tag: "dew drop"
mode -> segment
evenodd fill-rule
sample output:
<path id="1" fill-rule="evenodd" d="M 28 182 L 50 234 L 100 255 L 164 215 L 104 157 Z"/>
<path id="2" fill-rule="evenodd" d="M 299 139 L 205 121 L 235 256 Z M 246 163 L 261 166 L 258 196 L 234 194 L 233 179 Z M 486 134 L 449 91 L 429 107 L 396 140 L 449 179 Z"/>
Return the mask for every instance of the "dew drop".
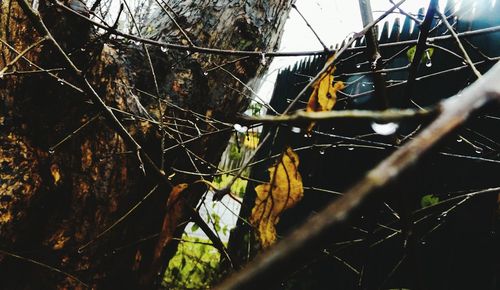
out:
<path id="1" fill-rule="evenodd" d="M 460 136 L 456 141 L 459 143 L 463 142 L 463 140 Z"/>
<path id="2" fill-rule="evenodd" d="M 426 241 L 421 241 L 421 245 L 426 245 Z"/>
<path id="3" fill-rule="evenodd" d="M 426 55 L 426 67 L 431 67 L 432 65 L 431 56 L 429 50 L 427 50 L 425 51 Z"/>
<path id="4" fill-rule="evenodd" d="M 191 53 L 188 49 L 186 52 L 186 56 L 187 54 L 188 56 L 192 54 Z"/>
<path id="5" fill-rule="evenodd" d="M 247 132 L 248 128 L 246 126 L 242 126 L 239 124 L 234 124 L 234 126 L 233 126 L 236 131 L 242 133 L 243 133 Z"/>
<path id="6" fill-rule="evenodd" d="M 4 74 L 2 73 L 0 73 L 0 79 L 3 79 L 4 78 Z"/>
<path id="7" fill-rule="evenodd" d="M 475 153 L 479 154 L 483 153 L 483 149 L 478 147 L 477 149 L 476 147 Z"/>
<path id="8" fill-rule="evenodd" d="M 134 41 L 134 44 L 137 46 L 141 45 L 141 42 L 139 41 Z"/>
<path id="9" fill-rule="evenodd" d="M 304 138 L 309 138 L 312 136 L 310 134 L 306 133 L 304 134 Z"/>
<path id="10" fill-rule="evenodd" d="M 324 149 L 320 149 L 319 152 L 320 155 L 324 155 L 325 154 L 325 150 Z"/>
<path id="11" fill-rule="evenodd" d="M 87 50 L 84 48 L 80 48 L 81 53 L 82 52 L 85 52 Z"/>
<path id="12" fill-rule="evenodd" d="M 53 154 L 55 153 L 55 150 L 51 148 L 48 150 L 48 153 L 52 155 Z"/>
<path id="13" fill-rule="evenodd" d="M 261 56 L 261 60 L 260 61 L 261 65 L 265 66 L 267 63 L 266 57 L 264 52 L 263 54 L 262 52 Z"/>
<path id="14" fill-rule="evenodd" d="M 162 45 L 161 50 L 162 52 L 167 53 L 168 52 L 168 48 L 163 46 Z"/>
<path id="15" fill-rule="evenodd" d="M 398 124 L 393 122 L 387 123 L 382 123 L 372 122 L 371 124 L 371 128 L 372 128 L 374 132 L 380 135 L 384 135 L 385 136 L 390 135 L 395 133 L 399 126 Z"/>
<path id="16" fill-rule="evenodd" d="M 354 147 L 348 147 L 348 149 L 349 151 L 353 151 L 354 149 Z"/>
<path id="17" fill-rule="evenodd" d="M 297 127 L 292 127 L 291 130 L 292 132 L 297 134 L 301 132 L 301 128 Z"/>
<path id="18" fill-rule="evenodd" d="M 357 69 L 361 68 L 361 63 L 357 63 L 359 64 L 356 64 L 356 68 L 359 68 Z"/>
<path id="19" fill-rule="evenodd" d="M 204 76 L 208 76 L 208 72 L 204 72 L 204 74 L 203 72 Z"/>

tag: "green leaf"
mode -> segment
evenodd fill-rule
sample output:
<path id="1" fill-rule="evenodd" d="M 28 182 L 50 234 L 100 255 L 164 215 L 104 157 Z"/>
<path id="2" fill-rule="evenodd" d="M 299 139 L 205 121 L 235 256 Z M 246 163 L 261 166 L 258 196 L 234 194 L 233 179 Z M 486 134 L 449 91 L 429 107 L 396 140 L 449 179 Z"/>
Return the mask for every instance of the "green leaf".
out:
<path id="1" fill-rule="evenodd" d="M 439 198 L 431 194 L 427 195 L 426 195 L 421 198 L 421 207 L 423 208 L 437 204 L 439 202 Z"/>
<path id="2" fill-rule="evenodd" d="M 195 223 L 194 223 L 191 228 L 191 231 L 194 232 L 198 230 L 199 228 L 199 226 Z"/>
<path id="3" fill-rule="evenodd" d="M 425 62 L 430 58 L 428 57 L 432 57 L 434 49 L 435 48 L 427 48 L 423 55 L 421 62 Z M 416 46 L 413 46 L 407 50 L 407 56 L 410 62 L 412 62 L 416 51 Z"/>

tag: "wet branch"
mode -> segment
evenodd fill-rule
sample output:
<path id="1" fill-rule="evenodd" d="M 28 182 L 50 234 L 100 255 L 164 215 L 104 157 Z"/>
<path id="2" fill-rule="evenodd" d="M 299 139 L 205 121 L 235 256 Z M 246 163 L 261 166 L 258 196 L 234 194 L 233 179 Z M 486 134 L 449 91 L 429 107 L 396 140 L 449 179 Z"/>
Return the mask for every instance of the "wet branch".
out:
<path id="1" fill-rule="evenodd" d="M 416 118 L 422 118 L 429 117 L 439 111 L 439 108 L 430 108 L 428 109 L 389 109 L 381 111 L 363 110 L 342 110 L 318 112 L 307 112 L 303 110 L 296 111 L 294 114 L 277 116 L 273 115 L 265 115 L 256 117 L 244 116 L 240 116 L 238 123 L 245 125 L 259 123 L 268 123 L 275 124 L 279 123 L 298 124 L 307 123 L 311 121 L 326 121 L 336 119 L 366 119 L 378 121 L 384 121 L 388 122 L 393 121 L 398 121 L 403 119 Z"/>

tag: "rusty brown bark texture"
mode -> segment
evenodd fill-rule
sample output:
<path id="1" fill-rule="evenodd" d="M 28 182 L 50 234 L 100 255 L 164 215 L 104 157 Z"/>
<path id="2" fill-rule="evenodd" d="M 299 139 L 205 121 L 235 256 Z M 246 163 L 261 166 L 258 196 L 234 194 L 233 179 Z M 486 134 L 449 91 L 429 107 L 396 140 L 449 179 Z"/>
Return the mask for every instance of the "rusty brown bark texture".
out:
<path id="1" fill-rule="evenodd" d="M 151 174 L 143 175 L 137 158 L 81 90 L 78 78 L 67 69 L 67 64 L 48 41 L 29 51 L 0 78 L 0 279 L 3 289 L 86 289 L 153 289 L 157 275 L 176 251 L 177 245 L 175 238 L 181 235 L 190 213 L 188 209 L 196 204 L 206 188 L 202 185 L 190 187 L 168 207 L 166 197 L 171 189 L 161 186 L 120 224 L 79 252 L 81 246 L 92 241 L 145 196 L 159 181 Z M 40 0 L 37 8 L 46 25 L 72 61 L 80 68 L 102 99 L 111 107 L 130 133 L 160 166 L 160 133 L 158 125 L 125 115 L 117 110 L 140 116 L 150 116 L 157 120 L 162 116 L 165 126 L 165 149 L 174 146 L 196 132 L 193 126 L 185 126 L 188 121 L 204 132 L 213 132 L 169 151 L 164 156 L 166 174 L 172 175 L 172 168 L 195 171 L 194 164 L 202 173 L 211 173 L 215 169 L 197 160 L 192 163 L 186 152 L 190 151 L 212 164 L 217 164 L 230 135 L 220 122 L 206 123 L 211 118 L 229 123 L 249 104 L 243 85 L 262 74 L 265 69 L 259 57 L 236 60 L 235 56 L 205 55 L 183 51 L 164 52 L 158 48 L 149 48 L 163 106 L 159 109 L 152 73 L 142 46 L 104 37 L 85 21 L 59 8 L 50 1 Z M 244 50 L 277 50 L 282 29 L 290 8 L 290 1 L 238 0 L 199 1 L 167 0 L 177 22 L 197 46 Z M 16 0 L 3 0 L 0 5 L 0 70 L 21 52 L 40 38 Z M 143 27 L 143 37 L 175 43 L 186 43 L 187 39 L 164 11 L 157 9 Z M 154 253 L 162 226 L 171 229 L 157 265 Z M 176 173 L 171 184 L 194 181 L 195 177 Z M 53 150 L 48 149 L 88 122 L 85 126 Z M 215 67 L 226 62 L 225 68 L 240 80 Z M 64 0 L 62 4 L 70 6 L 70 1 Z M 28 258 L 44 264 L 32 263 Z"/>

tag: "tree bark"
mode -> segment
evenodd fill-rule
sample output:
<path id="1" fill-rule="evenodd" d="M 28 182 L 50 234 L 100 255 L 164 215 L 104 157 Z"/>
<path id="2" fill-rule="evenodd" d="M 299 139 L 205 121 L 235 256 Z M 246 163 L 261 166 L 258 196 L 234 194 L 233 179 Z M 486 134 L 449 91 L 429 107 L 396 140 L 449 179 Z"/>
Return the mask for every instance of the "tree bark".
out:
<path id="1" fill-rule="evenodd" d="M 177 250 L 177 241 L 206 187 L 200 184 L 190 186 L 174 201 L 171 196 L 167 207 L 168 186 L 161 185 L 134 211 L 104 235 L 98 236 L 123 216 L 160 183 L 147 166 L 145 176 L 135 154 L 104 118 L 96 106 L 88 102 L 89 96 L 79 90 L 81 80 L 75 76 L 50 42 L 44 41 L 27 52 L 0 77 L 0 278 L 3 289 L 151 289 L 158 286 L 155 279 Z M 87 21 L 68 12 L 50 1 L 39 0 L 38 10 L 47 27 L 70 58 L 85 75 L 95 90 L 121 121 L 128 131 L 141 145 L 166 175 L 173 175 L 172 184 L 191 183 L 200 177 L 174 172 L 173 168 L 212 174 L 215 169 L 206 164 L 217 164 L 232 131 L 226 129 L 237 113 L 243 111 L 249 103 L 243 84 L 262 74 L 265 69 L 257 56 L 240 59 L 225 55 L 206 55 L 181 51 L 163 52 L 160 48 L 148 46 L 158 85 L 157 90 L 144 48 L 96 31 Z M 190 39 L 198 46 L 240 50 L 276 50 L 290 7 L 290 1 L 226 0 L 210 1 L 167 0 L 171 14 Z M 6 66 L 22 51 L 41 38 L 16 0 L 5 0 L 0 5 L 0 69 Z M 145 25 L 142 33 L 143 37 L 175 43 L 188 43 L 187 38 L 163 10 L 157 9 Z M 161 155 L 160 144 L 167 148 L 194 137 L 198 138 Z M 158 237 L 162 227 L 171 229 L 160 247 Z M 229 61 L 224 67 L 240 80 L 220 69 L 209 69 Z M 63 4 L 74 8 L 73 0 L 64 0 Z M 163 117 L 162 122 L 148 122 L 140 117 L 158 120 Z M 51 150 L 53 146 L 69 135 L 68 139 Z"/>

